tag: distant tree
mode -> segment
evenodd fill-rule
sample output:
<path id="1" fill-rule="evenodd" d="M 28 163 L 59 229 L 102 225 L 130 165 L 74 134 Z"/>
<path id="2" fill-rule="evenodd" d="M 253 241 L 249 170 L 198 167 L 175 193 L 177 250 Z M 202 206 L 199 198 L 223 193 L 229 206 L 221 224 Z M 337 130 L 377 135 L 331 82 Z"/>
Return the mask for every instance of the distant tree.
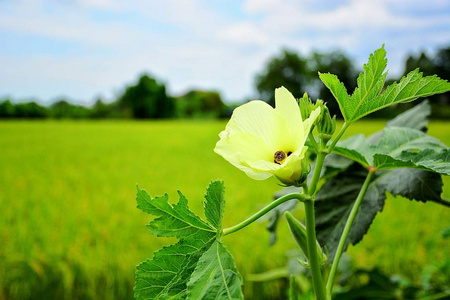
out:
<path id="1" fill-rule="evenodd" d="M 340 115 L 338 105 L 327 88 L 323 85 L 318 76 L 318 71 L 323 72 L 329 72 L 337 75 L 350 91 L 354 89 L 357 75 L 352 62 L 342 51 L 336 51 L 328 53 L 322 53 L 314 52 L 309 56 L 305 58 L 294 52 L 286 50 L 282 51 L 281 55 L 273 57 L 265 66 L 264 71 L 256 76 L 256 87 L 262 100 L 266 101 L 273 105 L 274 103 L 274 92 L 275 88 L 282 86 L 286 87 L 296 98 L 300 98 L 305 91 L 314 99 L 319 98 L 327 102 L 331 113 Z"/>
<path id="2" fill-rule="evenodd" d="M 186 118 L 218 118 L 223 116 L 227 113 L 226 110 L 226 106 L 221 99 L 220 94 L 214 91 L 201 91 L 193 90 L 180 97 L 176 100 L 177 112 L 177 117 Z"/>
<path id="3" fill-rule="evenodd" d="M 0 118 L 10 118 L 14 117 L 15 110 L 14 106 L 11 102 L 10 100 L 4 100 L 4 101 L 0 103 Z"/>
<path id="4" fill-rule="evenodd" d="M 97 99 L 94 105 L 91 110 L 91 117 L 97 119 L 106 118 L 111 117 L 112 113 L 112 109 L 111 105 L 110 105 L 103 103 L 102 99 L 98 98 L 100 99 Z"/>
<path id="5" fill-rule="evenodd" d="M 318 72 L 336 74 L 340 81 L 344 83 L 349 93 L 353 92 L 356 86 L 356 81 L 358 74 L 351 60 L 346 54 L 341 51 L 335 51 L 326 53 L 313 52 L 308 60 L 308 67 L 311 72 L 311 79 L 307 89 L 310 95 L 315 99 L 321 99 L 326 102 L 331 114 L 334 114 L 342 118 L 338 104 L 329 90 L 320 80 L 318 76 Z"/>
<path id="6" fill-rule="evenodd" d="M 81 119 L 88 118 L 90 114 L 91 113 L 89 109 L 83 106 L 76 105 L 72 104 L 65 100 L 59 100 L 51 105 L 50 108 L 50 112 L 52 117 L 57 118 L 68 118 Z"/>
<path id="7" fill-rule="evenodd" d="M 155 79 L 148 76 L 148 75 L 142 75 L 136 85 L 127 87 L 124 93 L 119 100 L 119 107 L 125 111 L 125 115 L 135 118 L 143 119 L 148 118 L 169 118 L 174 116 L 175 110 L 175 106 L 174 99 L 170 97 L 166 94 L 166 88 L 164 84 L 158 83 Z"/>
<path id="8" fill-rule="evenodd" d="M 47 108 L 40 105 L 35 102 L 29 102 L 25 103 L 20 103 L 15 105 L 14 108 L 14 117 L 19 118 L 47 118 L 48 116 L 48 112 Z"/>
<path id="9" fill-rule="evenodd" d="M 279 56 L 272 57 L 266 65 L 260 74 L 256 75 L 256 88 L 259 93 L 261 100 L 265 101 L 274 106 L 274 89 L 282 86 L 286 87 L 296 98 L 300 98 L 303 94 L 307 85 L 310 80 L 310 72 L 307 66 L 307 61 L 298 54 L 298 53 L 284 49 Z"/>

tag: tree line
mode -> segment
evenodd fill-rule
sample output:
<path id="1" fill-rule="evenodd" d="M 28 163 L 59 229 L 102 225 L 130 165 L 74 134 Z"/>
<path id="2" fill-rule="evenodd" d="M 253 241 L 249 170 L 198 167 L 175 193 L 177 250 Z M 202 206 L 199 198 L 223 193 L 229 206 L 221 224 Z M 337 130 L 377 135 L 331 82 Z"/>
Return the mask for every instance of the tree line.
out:
<path id="1" fill-rule="evenodd" d="M 121 95 L 114 101 L 106 104 L 102 99 L 98 99 L 93 106 L 89 107 L 73 104 L 63 99 L 55 102 L 48 106 L 43 106 L 34 101 L 18 103 L 9 99 L 0 100 L 0 118 L 63 118 L 84 119 L 129 118 L 139 119 L 190 118 L 213 119 L 229 117 L 236 106 L 241 103 L 231 104 L 225 104 L 218 92 L 194 90 L 177 97 L 172 96 L 167 93 L 165 84 L 144 73 L 136 82 L 126 87 Z M 351 58 L 341 51 L 325 52 L 314 52 L 306 57 L 294 51 L 284 49 L 280 53 L 269 59 L 262 69 L 255 77 L 255 87 L 259 94 L 260 99 L 274 106 L 274 89 L 280 86 L 284 86 L 288 89 L 298 98 L 302 97 L 302 93 L 306 91 L 312 99 L 322 99 L 326 101 L 331 113 L 340 116 L 339 107 L 326 87 L 320 82 L 317 72 L 328 72 L 337 75 L 351 93 L 356 86 L 356 79 L 360 71 L 354 68 L 354 64 Z M 444 79 L 450 79 L 450 47 L 438 49 L 434 55 L 430 56 L 423 52 L 417 55 L 409 55 L 404 64 L 404 75 L 418 67 L 426 76 L 435 74 Z M 450 118 L 450 93 L 430 97 L 430 102 L 433 108 L 433 118 Z M 373 115 L 373 117 L 390 118 L 409 108 L 408 105 L 403 104 L 383 110 Z M 390 80 L 389 84 L 400 78 Z"/>

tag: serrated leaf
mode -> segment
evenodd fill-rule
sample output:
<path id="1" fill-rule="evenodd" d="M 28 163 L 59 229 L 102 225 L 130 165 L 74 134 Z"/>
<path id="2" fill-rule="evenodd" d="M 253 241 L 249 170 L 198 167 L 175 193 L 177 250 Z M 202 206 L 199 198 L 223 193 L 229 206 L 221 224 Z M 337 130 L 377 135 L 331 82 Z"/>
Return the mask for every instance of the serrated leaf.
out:
<path id="1" fill-rule="evenodd" d="M 434 75 L 425 77 L 417 69 L 411 72 L 399 81 L 392 84 L 382 91 L 387 73 L 385 71 L 387 63 L 386 56 L 386 52 L 384 46 L 370 55 L 368 63 L 363 66 L 364 72 L 359 75 L 357 81 L 357 87 L 351 96 L 348 95 L 345 87 L 334 74 L 319 74 L 319 77 L 331 92 L 338 102 L 342 113 L 346 122 L 351 123 L 369 114 L 394 104 L 410 102 L 416 99 L 450 91 L 450 83 Z"/>
<path id="2" fill-rule="evenodd" d="M 221 242 L 215 241 L 207 251 L 203 255 L 200 259 L 195 270 L 190 279 L 187 286 L 187 299 L 195 300 L 224 299 L 243 299 L 243 295 L 241 289 L 242 283 L 242 279 L 237 270 L 233 259 L 231 255 L 222 244 Z"/>
<path id="3" fill-rule="evenodd" d="M 427 100 L 420 103 L 412 108 L 400 114 L 393 119 L 388 121 L 386 124 L 386 127 L 404 127 L 416 129 L 421 131 L 426 132 L 427 126 L 429 121 L 428 119 L 431 114 L 431 106 Z M 368 139 L 369 143 L 374 144 L 378 143 L 382 135 L 382 130 L 371 135 Z"/>
<path id="4" fill-rule="evenodd" d="M 422 170 L 431 171 L 446 175 L 450 175 L 450 149 L 443 149 L 439 151 L 436 151 L 432 149 L 427 149 L 418 153 L 405 151 L 395 158 L 387 155 L 379 154 L 374 155 L 374 165 L 379 169 L 406 168 L 413 168 Z"/>
<path id="5" fill-rule="evenodd" d="M 369 62 L 363 66 L 364 72 L 359 74 L 357 81 L 357 87 L 347 103 L 343 104 L 345 111 L 345 119 L 350 122 L 354 121 L 362 117 L 367 110 L 369 108 L 373 106 L 371 100 L 379 95 L 384 85 L 385 79 L 387 75 L 385 71 L 387 65 L 386 52 L 383 45 L 382 47 L 369 56 Z"/>
<path id="6" fill-rule="evenodd" d="M 181 192 L 178 192 L 180 198 L 178 203 L 172 206 L 168 201 L 168 195 L 166 194 L 160 197 L 151 198 L 149 194 L 144 190 L 138 188 L 137 199 L 138 208 L 145 212 L 159 217 L 151 222 L 147 226 L 153 234 L 163 237 L 175 237 L 182 239 L 194 238 L 200 234 L 216 234 L 215 230 L 191 211 L 189 209 L 187 205 L 187 200 Z"/>
<path id="7" fill-rule="evenodd" d="M 381 172 L 370 184 L 350 231 L 345 246 L 345 250 L 349 244 L 357 244 L 363 237 L 369 228 L 378 212 L 383 209 L 387 191 L 395 196 L 399 195 L 409 199 L 423 202 L 428 201 L 441 202 L 442 180 L 440 174 L 411 169 L 396 169 Z M 317 238 L 322 246 L 325 246 L 329 253 L 330 260 L 334 260 L 334 255 L 342 232 L 354 202 L 364 182 L 367 172 L 355 165 L 326 182 L 316 195 L 315 207 L 316 211 L 316 222 Z"/>
<path id="8" fill-rule="evenodd" d="M 351 210 L 365 179 L 367 172 L 360 167 L 354 165 L 353 167 L 326 182 L 315 196 L 315 205 L 317 238 L 322 247 L 329 253 L 329 262 L 333 261 L 338 243 Z M 385 197 L 384 191 L 379 191 L 379 187 L 372 183 L 368 189 L 349 233 L 345 247 L 345 250 L 350 243 L 355 244 L 359 242 L 367 231 L 371 224 L 377 213 L 383 209 Z"/>
<path id="9" fill-rule="evenodd" d="M 206 217 L 209 222 L 216 230 L 220 232 L 222 228 L 221 227 L 224 211 L 225 202 L 224 197 L 224 185 L 222 181 L 213 181 L 209 186 L 205 195 L 206 200 L 204 204 L 205 213 Z"/>
<path id="10" fill-rule="evenodd" d="M 428 118 L 431 114 L 431 107 L 428 101 L 426 100 L 416 105 L 412 108 L 400 114 L 391 120 L 386 123 L 386 126 L 389 127 L 393 126 L 396 127 L 404 127 L 411 128 L 423 131 L 425 130 L 429 122 Z"/>
<path id="11" fill-rule="evenodd" d="M 368 167 L 370 164 L 370 158 L 372 153 L 371 149 L 371 145 L 367 142 L 363 134 L 357 134 L 341 142 L 337 145 L 333 151 L 335 153 L 342 156 L 357 162 L 364 166 Z"/>
<path id="12" fill-rule="evenodd" d="M 450 83 L 441 79 L 436 75 L 423 77 L 423 73 L 419 72 L 419 69 L 412 71 L 402 78 L 399 83 L 395 82 L 387 87 L 385 91 L 379 96 L 369 103 L 366 109 L 360 111 L 358 115 L 358 119 L 377 110 L 380 110 L 393 104 L 410 102 L 419 98 L 428 97 L 433 95 L 450 91 Z"/>
<path id="13" fill-rule="evenodd" d="M 137 266 L 136 273 L 135 298 L 140 299 L 169 299 L 172 297 L 182 298 L 186 291 L 186 286 L 190 275 L 194 270 L 200 257 L 204 253 L 204 248 L 213 242 L 215 237 L 209 237 L 205 236 L 198 239 L 193 239 L 181 241 L 175 244 L 163 248 L 155 253 L 153 259 L 148 259 Z"/>
<path id="14" fill-rule="evenodd" d="M 378 170 L 382 170 L 396 168 L 413 168 L 436 172 L 448 175 L 450 174 L 450 158 L 449 149 L 437 139 L 427 135 L 422 131 L 410 128 L 404 128 L 391 126 L 384 129 L 378 139 L 377 143 L 373 145 L 371 139 L 365 139 L 360 135 L 355 136 L 339 143 L 335 148 L 334 152 L 340 155 L 353 160 L 366 167 L 373 166 Z"/>
<path id="15" fill-rule="evenodd" d="M 170 237 L 175 237 L 179 239 L 178 243 L 165 247 L 155 253 L 153 259 L 149 259 L 137 266 L 136 275 L 135 298 L 142 299 L 186 299 L 188 282 L 198 266 L 199 260 L 204 257 L 204 253 L 209 250 L 214 243 L 219 243 L 223 215 L 224 197 L 224 187 L 222 181 L 216 181 L 211 183 L 207 190 L 205 206 L 205 214 L 213 227 L 189 210 L 187 199 L 179 191 L 180 201 L 174 205 L 169 204 L 167 194 L 161 197 L 152 198 L 146 191 L 138 188 L 137 197 L 138 208 L 157 217 L 147 225 L 151 232 L 159 236 Z M 216 263 L 214 260 L 209 263 Z"/>
<path id="16" fill-rule="evenodd" d="M 320 73 L 319 71 L 319 77 L 324 84 L 330 91 L 334 97 L 337 101 L 339 106 L 342 113 L 346 110 L 347 103 L 351 102 L 350 101 L 350 97 L 347 92 L 347 90 L 344 84 L 339 80 L 337 76 L 329 73 Z"/>

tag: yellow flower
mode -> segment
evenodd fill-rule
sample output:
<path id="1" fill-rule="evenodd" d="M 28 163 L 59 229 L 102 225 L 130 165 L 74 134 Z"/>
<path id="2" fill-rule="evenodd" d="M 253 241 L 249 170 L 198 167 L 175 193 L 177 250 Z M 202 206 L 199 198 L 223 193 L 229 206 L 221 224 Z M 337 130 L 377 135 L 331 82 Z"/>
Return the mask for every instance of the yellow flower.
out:
<path id="1" fill-rule="evenodd" d="M 224 131 L 219 134 L 220 138 L 216 145 L 214 151 L 223 157 L 232 164 L 243 171 L 250 177 L 257 180 L 263 180 L 275 175 L 282 182 L 286 184 L 296 184 L 302 175 L 301 161 L 304 157 L 307 148 L 305 143 L 314 121 L 320 113 L 320 107 L 314 110 L 309 118 L 303 122 L 298 104 L 292 94 L 286 88 L 282 87 L 275 90 L 275 109 L 263 101 L 255 100 L 236 108 Z"/>

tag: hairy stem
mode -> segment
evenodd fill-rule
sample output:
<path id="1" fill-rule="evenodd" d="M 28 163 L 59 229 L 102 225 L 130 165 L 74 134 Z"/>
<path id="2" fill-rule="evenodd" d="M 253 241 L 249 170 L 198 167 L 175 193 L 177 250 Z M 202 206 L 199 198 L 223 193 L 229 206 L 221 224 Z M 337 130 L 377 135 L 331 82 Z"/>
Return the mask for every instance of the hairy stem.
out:
<path id="1" fill-rule="evenodd" d="M 222 232 L 224 236 L 235 232 L 247 226 L 255 221 L 276 207 L 285 202 L 294 199 L 296 199 L 300 201 L 304 201 L 307 199 L 309 199 L 308 195 L 295 193 L 293 193 L 281 197 L 271 203 L 259 211 L 240 223 L 234 226 L 228 228 L 224 228 Z"/>
<path id="2" fill-rule="evenodd" d="M 323 165 L 326 155 L 327 154 L 319 151 L 317 157 L 313 175 L 312 179 L 310 183 L 308 191 L 309 195 L 314 196 L 314 195 L 316 191 L 317 184 L 320 178 L 320 176 Z"/>
<path id="3" fill-rule="evenodd" d="M 353 222 L 363 199 L 365 195 L 374 174 L 375 170 L 370 169 L 369 172 L 361 189 L 353 206 L 344 228 L 343 232 L 340 239 L 332 265 L 329 275 L 326 287 L 327 292 L 331 295 L 334 280 L 339 262 L 342 255 L 345 244 Z"/>
<path id="4" fill-rule="evenodd" d="M 309 261 L 309 265 L 310 265 L 313 283 L 315 295 L 317 300 L 326 300 L 327 296 L 321 271 L 321 262 L 319 262 L 319 259 L 316 246 L 315 218 L 314 207 L 314 201 L 310 200 L 304 202 L 306 223 L 307 242 Z"/>

